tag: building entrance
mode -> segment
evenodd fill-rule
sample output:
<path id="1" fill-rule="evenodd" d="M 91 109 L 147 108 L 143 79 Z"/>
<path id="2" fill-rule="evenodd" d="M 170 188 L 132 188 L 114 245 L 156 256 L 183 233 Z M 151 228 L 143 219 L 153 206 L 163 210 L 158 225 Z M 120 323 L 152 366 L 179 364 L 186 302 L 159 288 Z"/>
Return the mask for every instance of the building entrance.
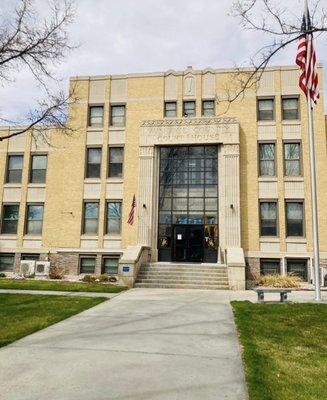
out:
<path id="1" fill-rule="evenodd" d="M 174 225 L 173 228 L 172 258 L 172 261 L 183 262 L 202 262 L 204 253 L 204 225 Z"/>

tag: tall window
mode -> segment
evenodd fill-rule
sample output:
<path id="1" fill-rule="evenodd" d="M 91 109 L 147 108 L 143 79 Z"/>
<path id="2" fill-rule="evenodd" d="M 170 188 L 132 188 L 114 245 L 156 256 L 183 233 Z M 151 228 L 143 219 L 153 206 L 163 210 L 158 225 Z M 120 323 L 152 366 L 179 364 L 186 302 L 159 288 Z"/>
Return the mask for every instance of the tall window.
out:
<path id="1" fill-rule="evenodd" d="M 89 109 L 89 126 L 94 127 L 102 127 L 103 125 L 103 114 L 104 110 L 103 106 L 90 106 Z"/>
<path id="2" fill-rule="evenodd" d="M 296 275 L 300 277 L 305 281 L 309 280 L 308 279 L 308 274 L 307 259 L 287 259 L 286 262 L 287 273 Z"/>
<path id="3" fill-rule="evenodd" d="M 27 206 L 27 219 L 26 230 L 26 234 L 39 235 L 42 233 L 43 218 L 44 206 L 40 204 L 31 204 Z"/>
<path id="4" fill-rule="evenodd" d="M 110 125 L 116 127 L 121 127 L 125 126 L 125 105 L 113 105 L 111 106 L 110 121 Z"/>
<path id="5" fill-rule="evenodd" d="M 298 120 L 299 118 L 299 98 L 295 97 L 296 98 L 282 98 L 282 119 L 285 120 Z"/>
<path id="6" fill-rule="evenodd" d="M 184 117 L 194 117 L 196 114 L 196 105 L 195 101 L 184 101 L 183 106 L 183 113 Z"/>
<path id="7" fill-rule="evenodd" d="M 207 117 L 214 116 L 215 114 L 215 104 L 214 100 L 204 100 L 202 103 L 202 115 Z"/>
<path id="8" fill-rule="evenodd" d="M 109 234 L 120 234 L 121 230 L 121 202 L 107 202 L 107 209 L 106 216 L 107 214 L 106 233 Z"/>
<path id="9" fill-rule="evenodd" d="M 177 102 L 175 101 L 168 101 L 170 102 L 165 102 L 165 117 L 170 118 L 176 117 L 177 115 Z"/>
<path id="10" fill-rule="evenodd" d="M 263 236 L 277 236 L 277 202 L 273 201 L 275 202 L 260 202 L 260 235 Z"/>
<path id="11" fill-rule="evenodd" d="M 119 261 L 119 257 L 105 257 L 103 258 L 102 273 L 104 273 L 110 275 L 117 275 L 118 273 Z"/>
<path id="12" fill-rule="evenodd" d="M 1 254 L 0 255 L 0 272 L 6 272 L 13 271 L 14 263 L 14 255 L 12 254 L 7 254 L 3 253 Z"/>
<path id="13" fill-rule="evenodd" d="M 303 202 L 297 201 L 286 201 L 286 232 L 287 236 L 304 236 L 304 230 L 303 209 Z"/>
<path id="14" fill-rule="evenodd" d="M 87 151 L 87 159 L 86 174 L 86 178 L 98 178 L 100 177 L 101 169 L 101 148 L 88 148 Z"/>
<path id="15" fill-rule="evenodd" d="M 95 270 L 96 261 L 96 257 L 92 257 L 82 256 L 80 258 L 80 273 L 83 274 L 94 274 Z"/>
<path id="16" fill-rule="evenodd" d="M 300 176 L 301 174 L 301 147 L 300 143 L 284 143 L 284 154 L 285 176 Z"/>
<path id="17" fill-rule="evenodd" d="M 273 97 L 268 99 L 259 99 L 257 100 L 258 116 L 258 120 L 261 121 L 265 121 L 274 120 L 274 101 Z"/>
<path id="18" fill-rule="evenodd" d="M 263 275 L 273 275 L 280 274 L 280 259 L 260 259 L 260 274 Z"/>
<path id="19" fill-rule="evenodd" d="M 113 148 L 109 148 L 109 177 L 116 177 L 121 178 L 123 175 L 123 165 L 124 149 L 121 147 L 111 147 Z"/>
<path id="20" fill-rule="evenodd" d="M 21 183 L 22 176 L 23 162 L 23 155 L 9 155 L 8 157 L 7 170 L 6 182 L 9 183 Z"/>
<path id="21" fill-rule="evenodd" d="M 98 229 L 99 207 L 99 203 L 97 202 L 85 202 L 84 205 L 84 214 L 83 233 L 86 234 L 96 234 L 98 233 Z"/>
<path id="22" fill-rule="evenodd" d="M 259 146 L 259 175 L 262 176 L 275 176 L 276 172 L 275 171 L 275 144 L 273 143 L 260 143 Z"/>
<path id="23" fill-rule="evenodd" d="M 19 205 L 17 204 L 12 204 L 8 205 L 3 205 L 3 216 L 2 220 L 1 233 L 6 234 L 16 234 L 17 232 L 18 221 L 19 215 Z"/>
<path id="24" fill-rule="evenodd" d="M 45 155 L 33 155 L 32 158 L 31 165 L 30 178 L 30 182 L 33 183 L 45 183 L 46 179 L 47 158 L 47 156 Z"/>

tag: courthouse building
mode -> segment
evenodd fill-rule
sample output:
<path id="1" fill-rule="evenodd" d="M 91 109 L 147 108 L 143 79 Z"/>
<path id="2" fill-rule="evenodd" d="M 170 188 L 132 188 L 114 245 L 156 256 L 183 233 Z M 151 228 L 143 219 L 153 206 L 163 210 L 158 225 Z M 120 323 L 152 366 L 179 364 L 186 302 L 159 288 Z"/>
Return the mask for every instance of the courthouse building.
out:
<path id="1" fill-rule="evenodd" d="M 225 271 L 225 284 L 232 288 L 242 288 L 259 274 L 276 273 L 298 273 L 307 283 L 312 281 L 312 243 L 310 177 L 306 101 L 298 86 L 299 71 L 295 66 L 269 67 L 258 83 L 229 105 L 225 100 L 238 92 L 235 70 L 217 69 L 174 71 L 151 73 L 71 78 L 70 85 L 78 99 L 69 109 L 68 124 L 73 130 L 68 136 L 53 127 L 48 130 L 50 145 L 40 138 L 36 142 L 28 133 L 0 142 L 0 198 L 1 204 L 0 271 L 19 272 L 21 260 L 41 259 L 64 268 L 69 275 L 107 273 L 117 276 L 119 282 L 132 286 L 138 282 L 168 287 L 168 280 L 160 282 L 160 268 L 175 280 L 184 267 L 194 268 L 193 288 L 204 273 L 207 284 L 215 275 L 208 272 Z M 327 266 L 327 164 L 324 101 L 322 96 L 314 110 L 316 149 L 321 267 Z M 134 224 L 127 223 L 134 195 L 136 200 Z M 146 277 L 152 269 L 159 279 L 146 282 Z M 319 65 L 320 90 L 323 95 L 323 68 Z M 2 136 L 19 128 L 1 128 Z M 137 278 L 143 267 L 143 280 Z"/>

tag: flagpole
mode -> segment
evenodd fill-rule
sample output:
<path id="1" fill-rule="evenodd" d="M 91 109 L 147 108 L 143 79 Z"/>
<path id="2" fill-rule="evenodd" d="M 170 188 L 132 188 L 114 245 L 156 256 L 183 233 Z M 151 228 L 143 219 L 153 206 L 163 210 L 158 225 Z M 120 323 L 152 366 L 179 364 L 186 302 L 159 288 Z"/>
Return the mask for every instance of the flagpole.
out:
<path id="1" fill-rule="evenodd" d="M 319 268 L 319 243 L 318 220 L 317 193 L 316 165 L 315 152 L 314 124 L 313 120 L 313 116 L 312 101 L 310 93 L 310 89 L 311 88 L 307 87 L 307 99 L 308 121 L 309 148 L 310 162 L 311 199 L 312 217 L 313 248 L 313 267 L 314 275 L 315 297 L 315 301 L 321 301 L 320 279 Z M 305 9 L 306 15 L 307 27 L 308 29 L 309 13 L 308 4 L 308 0 L 305 0 Z"/>

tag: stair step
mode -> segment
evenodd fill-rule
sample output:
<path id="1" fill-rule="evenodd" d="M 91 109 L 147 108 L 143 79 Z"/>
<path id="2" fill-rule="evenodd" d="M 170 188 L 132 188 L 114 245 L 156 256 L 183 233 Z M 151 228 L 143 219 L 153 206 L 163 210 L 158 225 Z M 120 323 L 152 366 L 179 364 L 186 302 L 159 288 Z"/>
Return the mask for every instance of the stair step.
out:
<path id="1" fill-rule="evenodd" d="M 186 279 L 181 278 L 171 279 L 153 278 L 147 279 L 137 278 L 136 283 L 149 283 L 168 284 L 181 283 L 199 285 L 197 284 L 204 285 L 211 285 L 209 284 L 217 285 L 221 284 L 222 285 L 228 285 L 228 281 L 227 279 L 221 280 L 206 280 Z"/>
<path id="2" fill-rule="evenodd" d="M 215 274 L 216 273 L 227 273 L 227 270 L 223 269 L 217 269 L 191 268 L 157 268 L 151 267 L 153 268 L 144 267 L 139 268 L 139 272 L 160 272 L 171 273 L 176 272 L 181 273 L 185 272 L 202 273 L 211 273 Z"/>
<path id="3" fill-rule="evenodd" d="M 185 289 L 189 289 L 218 290 L 227 290 L 230 288 L 226 285 L 219 285 L 215 284 L 211 285 L 207 284 L 202 285 L 200 284 L 158 284 L 150 283 L 152 284 L 144 283 L 137 283 L 136 282 L 135 287 L 142 288 L 162 288 Z"/>
<path id="4" fill-rule="evenodd" d="M 213 278 L 218 277 L 216 278 L 228 276 L 228 274 L 224 272 L 208 272 L 200 273 L 196 271 L 177 272 L 175 271 L 171 272 L 161 271 L 154 271 L 148 270 L 150 271 L 145 271 L 141 270 L 138 274 L 140 276 L 153 276 L 153 275 L 165 277 L 163 276 L 170 276 L 174 277 L 183 276 L 187 276 L 200 277 L 198 278 L 205 277 L 211 277 Z"/>

